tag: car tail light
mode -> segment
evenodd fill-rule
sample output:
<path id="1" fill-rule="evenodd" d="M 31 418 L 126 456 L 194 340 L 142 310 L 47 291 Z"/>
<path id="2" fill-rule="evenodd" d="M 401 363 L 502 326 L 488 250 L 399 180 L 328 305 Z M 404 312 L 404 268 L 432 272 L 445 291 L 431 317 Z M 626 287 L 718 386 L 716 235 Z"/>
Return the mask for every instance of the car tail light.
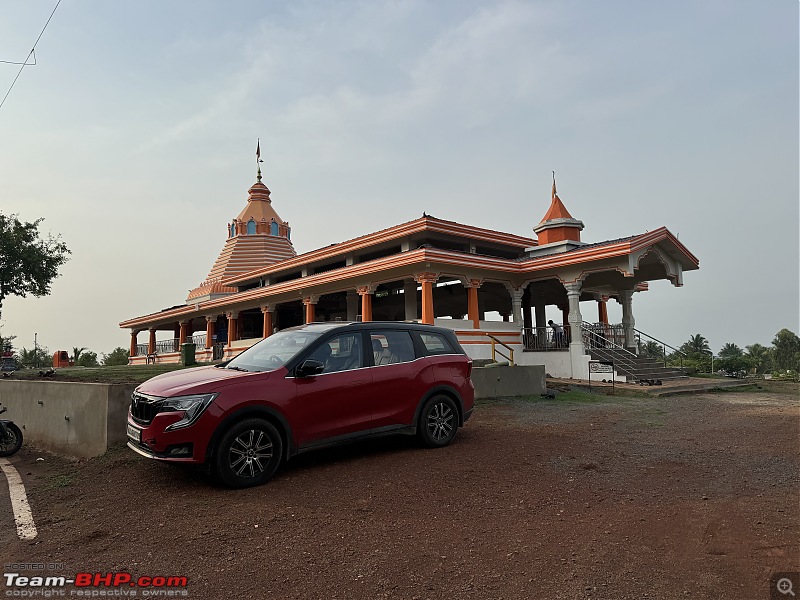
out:
<path id="1" fill-rule="evenodd" d="M 469 360 L 467 368 L 467 372 L 466 377 L 468 380 L 471 379 L 472 369 L 473 364 L 471 360 L 470 362 Z"/>

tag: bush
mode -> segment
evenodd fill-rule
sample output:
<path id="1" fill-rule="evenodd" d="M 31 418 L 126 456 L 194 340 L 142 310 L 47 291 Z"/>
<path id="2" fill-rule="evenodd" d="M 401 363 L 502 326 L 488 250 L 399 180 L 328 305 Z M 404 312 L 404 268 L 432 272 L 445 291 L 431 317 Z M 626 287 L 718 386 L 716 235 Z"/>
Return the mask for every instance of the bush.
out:
<path id="1" fill-rule="evenodd" d="M 99 365 L 97 355 L 98 354 L 92 351 L 86 350 L 80 354 L 76 363 L 77 366 L 90 367 L 98 367 Z"/>
<path id="2" fill-rule="evenodd" d="M 108 366 L 114 366 L 127 365 L 129 360 L 129 350 L 120 347 L 116 347 L 111 353 L 103 355 L 103 365 Z"/>

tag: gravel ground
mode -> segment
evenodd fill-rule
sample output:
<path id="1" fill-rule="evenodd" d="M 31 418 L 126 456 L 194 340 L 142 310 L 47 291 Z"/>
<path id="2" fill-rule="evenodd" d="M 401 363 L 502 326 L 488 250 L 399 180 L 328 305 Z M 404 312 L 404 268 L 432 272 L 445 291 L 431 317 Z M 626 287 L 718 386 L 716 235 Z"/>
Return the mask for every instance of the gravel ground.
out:
<path id="1" fill-rule="evenodd" d="M 768 598 L 771 572 L 800 570 L 799 407 L 795 388 L 784 394 L 766 390 L 654 398 L 601 398 L 594 402 L 484 400 L 452 446 L 437 450 L 421 449 L 411 437 L 392 438 L 304 455 L 291 462 L 266 486 L 237 492 L 213 487 L 201 473 L 151 462 L 121 447 L 96 460 L 73 462 L 26 448 L 12 459 L 26 482 L 40 537 L 30 543 L 16 539 L 4 479 L 0 477 L 0 562 L 64 563 L 59 575 L 79 571 L 129 571 L 135 575 L 184 575 L 189 578 L 188 595 L 193 598 L 359 599 L 363 598 L 578 599 Z"/>

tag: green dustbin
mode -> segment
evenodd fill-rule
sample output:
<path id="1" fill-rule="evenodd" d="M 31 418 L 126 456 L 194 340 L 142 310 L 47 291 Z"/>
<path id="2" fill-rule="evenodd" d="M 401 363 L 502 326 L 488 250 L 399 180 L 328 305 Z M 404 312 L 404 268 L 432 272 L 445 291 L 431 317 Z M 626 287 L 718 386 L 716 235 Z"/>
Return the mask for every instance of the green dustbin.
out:
<path id="1" fill-rule="evenodd" d="M 184 343 L 181 347 L 181 361 L 184 366 L 188 366 L 197 364 L 195 355 L 196 345 L 195 343 Z"/>

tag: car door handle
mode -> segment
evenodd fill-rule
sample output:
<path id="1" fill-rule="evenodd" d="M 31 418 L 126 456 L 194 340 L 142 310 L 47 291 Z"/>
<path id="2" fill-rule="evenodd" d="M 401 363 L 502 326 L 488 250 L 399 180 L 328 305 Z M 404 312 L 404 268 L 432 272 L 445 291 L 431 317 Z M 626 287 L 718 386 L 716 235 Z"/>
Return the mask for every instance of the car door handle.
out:
<path id="1" fill-rule="evenodd" d="M 353 381 L 347 385 L 349 386 L 347 387 L 360 385 L 368 383 L 368 380 L 359 380 L 355 381 Z"/>

